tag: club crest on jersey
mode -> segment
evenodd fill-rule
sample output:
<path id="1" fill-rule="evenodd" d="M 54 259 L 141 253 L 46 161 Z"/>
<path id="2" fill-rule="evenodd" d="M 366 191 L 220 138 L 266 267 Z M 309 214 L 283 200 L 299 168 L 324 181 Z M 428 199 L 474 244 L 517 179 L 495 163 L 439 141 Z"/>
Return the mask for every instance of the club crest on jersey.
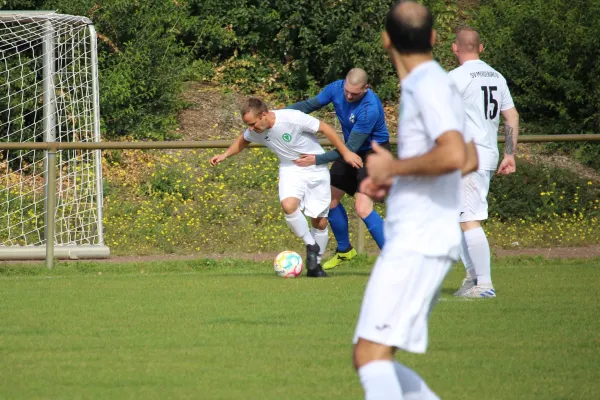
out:
<path id="1" fill-rule="evenodd" d="M 282 140 L 288 143 L 292 140 L 292 137 L 290 133 L 284 133 L 282 136 Z"/>
<path id="2" fill-rule="evenodd" d="M 349 121 L 353 124 L 355 121 L 355 116 L 352 112 L 349 117 Z"/>

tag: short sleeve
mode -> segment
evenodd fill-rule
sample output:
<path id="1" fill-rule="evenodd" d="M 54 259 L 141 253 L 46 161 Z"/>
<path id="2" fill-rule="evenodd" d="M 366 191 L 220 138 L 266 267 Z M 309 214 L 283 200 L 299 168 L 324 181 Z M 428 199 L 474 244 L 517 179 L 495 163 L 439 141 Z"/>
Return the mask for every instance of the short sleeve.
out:
<path id="1" fill-rule="evenodd" d="M 294 122 L 302 128 L 302 131 L 314 134 L 318 132 L 320 126 L 320 122 L 318 119 L 300 111 L 296 111 L 294 117 Z"/>
<path id="2" fill-rule="evenodd" d="M 326 86 L 317 96 L 317 98 L 321 106 L 325 106 L 332 102 L 333 100 L 334 93 L 336 89 L 336 85 L 339 83 L 336 81 Z"/>
<path id="3" fill-rule="evenodd" d="M 243 134 L 244 139 L 249 142 L 251 142 L 255 141 L 255 139 L 249 129 L 246 129 Z"/>
<path id="4" fill-rule="evenodd" d="M 432 81 L 427 85 L 422 85 L 416 93 L 415 99 L 419 105 L 419 109 L 423 111 L 422 115 L 426 131 L 431 140 L 435 141 L 443 134 L 449 131 L 453 131 L 464 132 L 464 124 L 465 112 L 463 104 L 459 94 L 452 88 L 451 81 L 442 82 L 438 82 L 434 85 Z"/>
<path id="5" fill-rule="evenodd" d="M 372 133 L 378 119 L 377 110 L 369 104 L 368 104 L 360 110 L 357 114 L 355 123 L 352 129 L 353 132 L 364 134 L 368 134 Z"/>
<path id="6" fill-rule="evenodd" d="M 453 70 L 448 73 L 448 76 L 453 85 L 457 88 L 458 92 L 462 95 L 463 94 L 461 88 L 462 86 L 460 80 L 460 73 L 457 68 Z"/>
<path id="7" fill-rule="evenodd" d="M 502 98 L 501 111 L 504 111 L 512 108 L 515 107 L 514 102 L 507 84 L 506 85 L 506 81 L 504 81 L 504 83 L 502 91 Z"/>

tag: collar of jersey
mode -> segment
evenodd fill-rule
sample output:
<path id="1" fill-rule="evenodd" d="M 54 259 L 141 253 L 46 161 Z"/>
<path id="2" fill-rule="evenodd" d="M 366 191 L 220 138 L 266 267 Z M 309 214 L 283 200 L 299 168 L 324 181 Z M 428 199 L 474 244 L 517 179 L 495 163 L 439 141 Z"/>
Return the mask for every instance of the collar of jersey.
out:
<path id="1" fill-rule="evenodd" d="M 431 60 L 423 63 L 414 68 L 401 82 L 402 86 L 404 86 L 411 83 L 414 80 L 418 78 L 416 78 L 419 74 L 419 72 L 428 68 L 432 65 L 436 63 L 435 60 Z"/>

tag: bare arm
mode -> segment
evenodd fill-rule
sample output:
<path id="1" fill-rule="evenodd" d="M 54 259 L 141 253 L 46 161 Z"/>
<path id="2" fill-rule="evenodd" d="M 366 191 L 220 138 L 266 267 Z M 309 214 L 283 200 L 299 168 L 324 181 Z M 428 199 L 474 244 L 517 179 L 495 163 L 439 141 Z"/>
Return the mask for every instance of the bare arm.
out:
<path id="1" fill-rule="evenodd" d="M 506 175 L 516 172 L 515 151 L 518 139 L 519 129 L 519 115 L 515 107 L 502 111 L 504 119 L 504 124 L 505 146 L 504 157 L 497 171 L 497 174 Z"/>
<path id="2" fill-rule="evenodd" d="M 245 139 L 243 132 L 229 147 L 226 151 L 220 154 L 215 156 L 210 159 L 210 164 L 213 166 L 223 161 L 227 158 L 234 155 L 239 153 L 249 146 L 250 142 Z"/>
<path id="3" fill-rule="evenodd" d="M 436 146 L 429 152 L 420 156 L 399 160 L 394 160 L 390 168 L 393 176 L 402 175 L 437 176 L 445 174 L 464 167 L 467 158 L 465 145 L 461 134 L 456 131 L 449 131 L 442 134 L 436 141 Z"/>
<path id="4" fill-rule="evenodd" d="M 504 119 L 504 132 L 506 141 L 505 144 L 505 155 L 513 156 L 517 145 L 519 132 L 519 115 L 515 107 L 506 110 L 501 112 Z"/>
<path id="5" fill-rule="evenodd" d="M 466 147 L 463 140 L 463 136 L 457 131 L 447 131 L 437 138 L 435 147 L 427 153 L 420 156 L 404 159 L 395 159 L 391 153 L 379 145 L 375 142 L 372 143 L 374 154 L 369 155 L 367 162 L 368 173 L 375 185 L 383 185 L 389 182 L 389 178 L 396 176 L 414 175 L 421 176 L 439 176 L 457 170 L 462 170 L 466 163 L 467 157 Z"/>
<path id="6" fill-rule="evenodd" d="M 478 157 L 476 147 L 473 141 L 466 144 L 466 162 L 462 169 L 463 176 L 469 173 L 477 170 L 478 166 Z"/>

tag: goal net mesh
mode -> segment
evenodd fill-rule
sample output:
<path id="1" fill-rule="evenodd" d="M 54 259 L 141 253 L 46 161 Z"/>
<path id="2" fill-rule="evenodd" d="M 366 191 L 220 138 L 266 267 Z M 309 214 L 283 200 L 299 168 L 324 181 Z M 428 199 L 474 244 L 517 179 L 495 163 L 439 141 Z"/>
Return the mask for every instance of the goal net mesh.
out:
<path id="1" fill-rule="evenodd" d="M 90 142 L 99 141 L 97 130 L 97 95 L 94 91 L 95 68 L 95 39 L 90 32 L 90 21 L 86 18 L 49 13 L 44 15 L 0 15 L 0 142 Z M 44 244 L 46 185 L 46 150 L 2 150 L 0 154 L 0 246 L 34 246 Z M 101 188 L 100 152 L 96 150 L 62 150 L 57 153 L 57 166 L 55 222 L 55 244 L 60 245 L 93 245 L 102 244 L 101 224 L 98 203 L 101 199 L 98 192 Z"/>

